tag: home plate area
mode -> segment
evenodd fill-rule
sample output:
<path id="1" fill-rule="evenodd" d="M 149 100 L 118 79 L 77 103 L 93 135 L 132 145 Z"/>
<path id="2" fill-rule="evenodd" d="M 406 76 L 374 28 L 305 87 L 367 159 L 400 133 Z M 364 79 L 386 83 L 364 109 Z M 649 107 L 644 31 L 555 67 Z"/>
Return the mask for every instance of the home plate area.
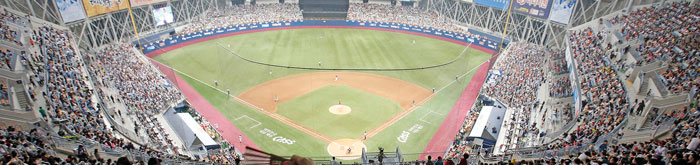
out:
<path id="1" fill-rule="evenodd" d="M 366 148 L 365 144 L 361 141 L 356 139 L 337 139 L 339 140 L 335 140 L 328 145 L 327 149 L 330 154 L 338 159 L 346 160 L 350 160 L 357 159 L 361 156 L 363 147 L 365 150 Z"/>

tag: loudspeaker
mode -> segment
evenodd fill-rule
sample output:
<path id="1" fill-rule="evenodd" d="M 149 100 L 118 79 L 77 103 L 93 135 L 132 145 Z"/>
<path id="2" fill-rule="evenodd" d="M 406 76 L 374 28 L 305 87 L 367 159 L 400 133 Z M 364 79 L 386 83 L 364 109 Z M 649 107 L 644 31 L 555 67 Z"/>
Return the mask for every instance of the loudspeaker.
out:
<path id="1" fill-rule="evenodd" d="M 284 3 L 286 1 L 282 0 L 279 0 L 279 3 Z"/>
<path id="2" fill-rule="evenodd" d="M 369 0 L 363 0 L 363 3 L 368 3 Z"/>

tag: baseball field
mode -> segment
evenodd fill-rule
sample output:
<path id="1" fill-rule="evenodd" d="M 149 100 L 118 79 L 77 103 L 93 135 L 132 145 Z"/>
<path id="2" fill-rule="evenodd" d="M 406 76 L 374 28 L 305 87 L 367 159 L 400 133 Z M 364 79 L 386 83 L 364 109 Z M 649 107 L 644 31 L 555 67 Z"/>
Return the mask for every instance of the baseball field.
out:
<path id="1" fill-rule="evenodd" d="M 173 83 L 187 83 L 262 150 L 278 155 L 333 156 L 347 160 L 357 159 L 363 147 L 374 153 L 379 146 L 392 150 L 400 146 L 402 153 L 418 153 L 422 152 L 480 65 L 489 59 L 491 55 L 463 45 L 432 38 L 395 32 L 354 29 L 330 28 L 312 28 L 269 31 L 243 34 L 200 42 L 164 53 L 153 59 L 172 68 L 185 81 Z M 407 159 L 416 159 L 417 155 L 409 155 Z"/>

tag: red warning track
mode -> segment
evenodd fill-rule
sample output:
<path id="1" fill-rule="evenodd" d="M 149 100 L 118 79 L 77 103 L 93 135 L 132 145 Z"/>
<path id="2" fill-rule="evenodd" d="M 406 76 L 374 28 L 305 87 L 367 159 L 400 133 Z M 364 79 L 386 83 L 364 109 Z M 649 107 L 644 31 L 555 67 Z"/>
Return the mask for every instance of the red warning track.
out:
<path id="1" fill-rule="evenodd" d="M 174 83 L 181 91 L 185 95 L 188 102 L 207 120 L 214 125 L 214 124 L 218 125 L 218 130 L 224 138 L 236 148 L 244 154 L 247 146 L 259 150 L 259 147 L 245 135 L 236 127 L 222 114 L 204 98 L 191 86 L 170 68 L 151 59 L 148 59 L 172 82 L 181 82 L 179 83 Z M 242 141 L 239 141 L 238 136 L 242 136 Z"/>
<path id="2" fill-rule="evenodd" d="M 419 158 L 419 160 L 424 160 L 428 154 L 424 154 L 437 152 L 442 153 L 448 149 L 455 136 L 456 136 L 464 122 L 466 116 L 478 96 L 478 93 L 487 75 L 489 63 L 488 62 L 481 65 L 449 113 L 428 144 Z M 433 157 L 442 156 L 442 154 L 438 155 L 432 155 Z"/>
<path id="3" fill-rule="evenodd" d="M 445 152 L 462 125 L 465 117 L 478 95 L 479 90 L 484 81 L 487 74 L 489 63 L 484 63 L 479 68 L 467 87 L 453 107 L 440 127 L 423 152 Z M 209 122 L 218 124 L 220 132 L 225 139 L 230 142 L 244 154 L 246 146 L 253 148 L 260 149 L 252 141 L 230 122 L 213 106 L 180 77 L 169 68 L 149 58 L 149 60 L 162 71 L 171 82 L 181 82 L 176 84 L 186 97 L 189 102 L 196 108 L 198 112 L 204 116 Z M 387 31 L 418 35 L 460 44 L 491 54 L 496 52 L 484 47 L 469 44 L 455 40 L 429 35 L 419 33 L 368 27 L 334 26 L 306 26 L 304 27 L 287 27 L 256 30 L 213 36 L 185 42 L 184 42 L 154 51 L 144 55 L 150 58 L 153 58 L 166 52 L 197 43 L 209 40 L 241 34 L 265 31 L 292 29 L 315 28 L 340 28 L 361 29 Z M 238 135 L 243 137 L 242 143 L 239 143 Z M 424 159 L 426 155 L 424 154 L 419 158 Z"/>

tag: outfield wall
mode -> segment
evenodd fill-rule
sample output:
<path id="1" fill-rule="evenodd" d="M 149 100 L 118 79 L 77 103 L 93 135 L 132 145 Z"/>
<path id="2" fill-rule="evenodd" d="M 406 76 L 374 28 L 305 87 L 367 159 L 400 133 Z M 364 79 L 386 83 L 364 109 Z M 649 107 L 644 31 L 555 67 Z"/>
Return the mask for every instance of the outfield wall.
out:
<path id="1" fill-rule="evenodd" d="M 405 25 L 389 23 L 368 22 L 360 21 L 338 20 L 302 20 L 298 21 L 294 21 L 267 23 L 259 23 L 255 24 L 231 26 L 223 28 L 211 29 L 173 37 L 148 44 L 144 44 L 142 52 L 147 56 L 152 58 L 165 52 L 181 47 L 208 40 L 240 34 L 265 31 L 306 28 L 346 28 L 375 30 L 388 31 L 404 33 L 434 38 L 464 45 L 471 45 L 471 47 L 490 54 L 497 52 L 500 38 L 477 31 L 473 30 L 469 30 L 470 33 L 484 36 L 488 39 L 481 39 L 456 33 L 429 28 L 410 25 Z M 138 43 L 134 42 L 135 46 Z"/>

